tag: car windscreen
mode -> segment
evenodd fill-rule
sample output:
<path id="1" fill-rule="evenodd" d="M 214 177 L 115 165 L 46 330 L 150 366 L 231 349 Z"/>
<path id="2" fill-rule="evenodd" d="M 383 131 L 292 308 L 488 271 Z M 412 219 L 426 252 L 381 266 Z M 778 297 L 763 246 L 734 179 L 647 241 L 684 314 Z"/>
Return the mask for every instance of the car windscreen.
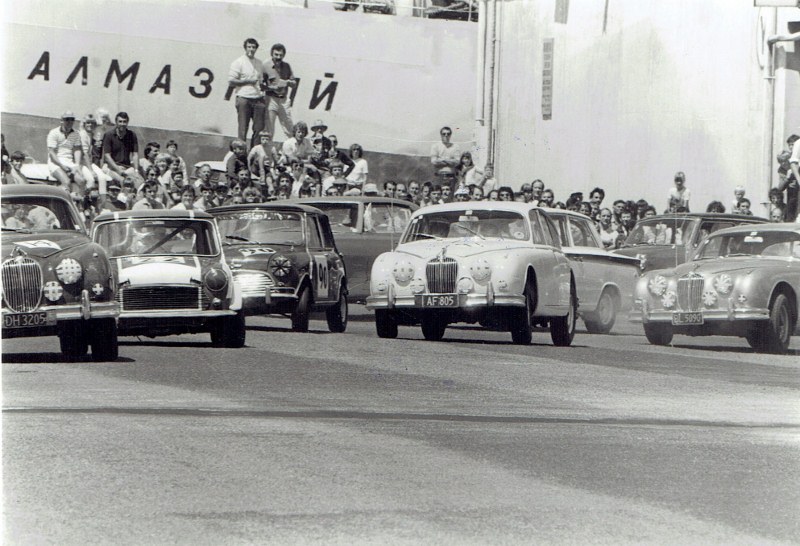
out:
<path id="1" fill-rule="evenodd" d="M 658 216 L 639 220 L 624 242 L 623 247 L 646 245 L 685 245 L 691 236 L 695 220 L 694 218 L 663 218 Z"/>
<path id="2" fill-rule="evenodd" d="M 227 244 L 263 244 L 304 245 L 304 235 L 302 214 L 297 212 L 255 210 L 253 211 L 241 211 L 220 213 L 215 215 L 222 239 Z"/>
<path id="3" fill-rule="evenodd" d="M 355 203 L 310 202 L 308 204 L 323 211 L 328 217 L 331 228 L 334 233 L 343 233 L 356 231 L 358 227 L 358 211 L 359 205 Z"/>
<path id="4" fill-rule="evenodd" d="M 492 238 L 508 238 L 520 240 L 530 239 L 529 231 L 526 219 L 519 213 L 513 211 L 499 210 L 479 210 L 463 209 L 461 210 L 433 211 L 421 214 L 413 218 L 403 237 L 402 243 L 428 239 L 453 238 L 468 238 L 473 237 L 485 239 Z"/>
<path id="5" fill-rule="evenodd" d="M 138 255 L 187 255 L 214 256 L 220 254 L 213 223 L 205 220 L 181 219 L 149 219 L 132 219 L 101 223 L 96 226 L 93 239 L 107 249 L 110 257 Z"/>
<path id="6" fill-rule="evenodd" d="M 74 209 L 68 201 L 57 197 L 43 196 L 14 196 L 12 197 L 3 197 L 2 208 L 2 220 L 4 229 L 16 230 L 39 231 L 53 230 L 82 231 L 83 227 L 76 215 Z"/>
<path id="7" fill-rule="evenodd" d="M 695 260 L 744 256 L 785 257 L 800 258 L 800 234 L 789 231 L 754 231 L 738 232 L 733 234 L 713 235 L 704 242 L 695 256 Z"/>

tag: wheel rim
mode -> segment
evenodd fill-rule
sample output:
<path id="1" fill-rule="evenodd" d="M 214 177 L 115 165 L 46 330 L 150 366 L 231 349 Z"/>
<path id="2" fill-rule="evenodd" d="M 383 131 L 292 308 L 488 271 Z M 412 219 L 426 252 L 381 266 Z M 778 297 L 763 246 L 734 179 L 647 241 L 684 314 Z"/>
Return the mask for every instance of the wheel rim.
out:
<path id="1" fill-rule="evenodd" d="M 339 309 L 340 316 L 343 324 L 346 324 L 348 317 L 348 304 L 345 295 L 341 294 L 340 296 Z"/>
<path id="2" fill-rule="evenodd" d="M 776 317 L 776 322 L 775 327 L 776 333 L 778 337 L 781 342 L 785 341 L 789 336 L 789 323 L 788 310 L 785 305 L 781 305 L 778 310 Z"/>
<path id="3" fill-rule="evenodd" d="M 597 316 L 601 324 L 608 324 L 612 319 L 614 315 L 614 307 L 613 300 L 607 292 L 604 292 L 600 300 L 598 307 Z"/>

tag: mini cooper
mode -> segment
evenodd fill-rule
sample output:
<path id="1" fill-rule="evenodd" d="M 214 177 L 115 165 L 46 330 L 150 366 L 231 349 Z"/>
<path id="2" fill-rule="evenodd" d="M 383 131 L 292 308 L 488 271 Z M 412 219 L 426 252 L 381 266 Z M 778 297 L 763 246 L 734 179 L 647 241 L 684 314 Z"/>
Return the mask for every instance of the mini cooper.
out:
<path id="1" fill-rule="evenodd" d="M 68 193 L 62 189 L 43 185 L 11 185 L 2 187 L 2 296 L 3 338 L 58 335 L 62 353 L 71 359 L 86 355 L 91 346 L 92 358 L 97 361 L 117 360 L 118 355 L 117 326 L 119 307 L 115 300 L 116 283 L 113 270 L 104 249 L 90 240 L 86 233 L 82 218 Z"/>
<path id="2" fill-rule="evenodd" d="M 429 340 L 440 340 L 449 324 L 459 322 L 478 323 L 487 328 L 509 331 L 515 344 L 530 344 L 534 326 L 548 326 L 554 345 L 570 346 L 574 335 L 578 301 L 575 281 L 568 259 L 561 250 L 559 230 L 544 210 L 529 204 L 509 202 L 458 202 L 421 208 L 414 213 L 395 251 L 381 254 L 372 267 L 367 308 L 375 310 L 376 333 L 381 337 L 392 338 L 398 335 L 398 325 L 420 324 L 424 337 Z"/>
<path id="3" fill-rule="evenodd" d="M 117 272 L 119 285 L 116 297 L 120 305 L 120 334 L 152 337 L 179 334 L 209 332 L 213 346 L 236 348 L 244 346 L 246 334 L 244 314 L 241 309 L 241 294 L 225 261 L 219 234 L 213 217 L 200 211 L 156 210 L 104 213 L 95 218 L 92 233 L 93 239 L 105 248 Z"/>
<path id="4" fill-rule="evenodd" d="M 570 211 L 549 209 L 547 214 L 556 224 L 559 229 L 562 249 L 569 259 L 572 270 L 575 277 L 579 302 L 579 313 L 590 333 L 609 333 L 613 327 L 618 311 L 622 310 L 626 312 L 630 310 L 634 288 L 638 278 L 640 262 L 637 258 L 616 254 L 605 250 L 593 221 L 585 215 Z"/>
<path id="5" fill-rule="evenodd" d="M 637 285 L 632 320 L 643 323 L 645 335 L 651 344 L 668 345 L 676 333 L 693 336 L 726 335 L 745 337 L 752 348 L 760 352 L 787 353 L 792 334 L 797 334 L 800 290 L 800 224 L 792 223 L 747 225 L 721 230 L 705 240 L 692 260 L 673 269 L 651 271 L 641 278 Z"/>
<path id="6" fill-rule="evenodd" d="M 304 205 L 275 202 L 217 207 L 208 211 L 215 217 L 224 241 L 226 255 L 237 284 L 241 287 L 244 311 L 249 315 L 278 313 L 291 316 L 292 330 L 302 332 L 308 331 L 310 312 L 324 310 L 330 332 L 344 332 L 348 321 L 347 282 L 344 262 L 336 246 L 327 216 L 318 209 Z"/>

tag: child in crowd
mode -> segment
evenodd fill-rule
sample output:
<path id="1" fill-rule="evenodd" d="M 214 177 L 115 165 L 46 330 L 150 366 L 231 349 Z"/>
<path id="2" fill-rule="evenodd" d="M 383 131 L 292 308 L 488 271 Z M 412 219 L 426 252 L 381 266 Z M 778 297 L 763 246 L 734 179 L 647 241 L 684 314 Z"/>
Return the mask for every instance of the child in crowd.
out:
<path id="1" fill-rule="evenodd" d="M 182 171 L 184 180 L 189 178 L 186 163 L 178 154 L 178 143 L 174 140 L 170 140 L 166 143 L 165 150 L 172 156 L 173 164 L 173 176 L 176 171 Z"/>
<path id="2" fill-rule="evenodd" d="M 738 184 L 734 189 L 734 198 L 731 204 L 731 210 L 735 213 L 739 208 L 739 206 L 742 200 L 745 199 L 745 194 L 746 192 L 744 187 Z"/>

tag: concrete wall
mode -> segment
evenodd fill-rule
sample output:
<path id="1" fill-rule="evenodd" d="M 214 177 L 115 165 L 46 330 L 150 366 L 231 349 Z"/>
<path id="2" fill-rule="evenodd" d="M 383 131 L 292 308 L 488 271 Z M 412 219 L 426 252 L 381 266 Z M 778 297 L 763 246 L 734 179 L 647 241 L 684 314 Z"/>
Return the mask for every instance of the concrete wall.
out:
<path id="1" fill-rule="evenodd" d="M 555 190 L 557 200 L 565 200 L 572 191 L 588 192 L 595 186 L 604 187 L 608 200 L 645 198 L 663 211 L 675 171 L 685 171 L 692 194 L 692 210 L 704 210 L 710 200 L 721 200 L 728 208 L 736 185 L 742 184 L 753 202 L 765 200 L 769 182 L 764 165 L 765 105 L 764 80 L 757 53 L 758 11 L 750 0 L 570 0 L 567 24 L 554 23 L 555 0 L 517 0 L 499 3 L 501 36 L 499 71 L 500 79 L 496 148 L 498 177 L 515 186 L 539 177 Z M 554 38 L 552 120 L 542 119 L 542 45 L 545 38 Z"/>

